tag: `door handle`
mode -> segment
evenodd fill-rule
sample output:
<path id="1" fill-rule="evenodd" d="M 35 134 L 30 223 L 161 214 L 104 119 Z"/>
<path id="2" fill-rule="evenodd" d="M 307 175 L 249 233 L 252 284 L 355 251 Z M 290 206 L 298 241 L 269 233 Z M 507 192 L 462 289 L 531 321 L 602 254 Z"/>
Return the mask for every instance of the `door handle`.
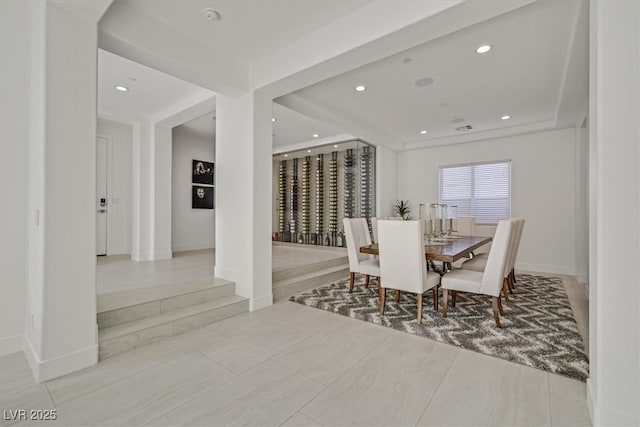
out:
<path id="1" fill-rule="evenodd" d="M 95 212 L 102 213 L 106 213 L 106 209 L 100 209 Z"/>

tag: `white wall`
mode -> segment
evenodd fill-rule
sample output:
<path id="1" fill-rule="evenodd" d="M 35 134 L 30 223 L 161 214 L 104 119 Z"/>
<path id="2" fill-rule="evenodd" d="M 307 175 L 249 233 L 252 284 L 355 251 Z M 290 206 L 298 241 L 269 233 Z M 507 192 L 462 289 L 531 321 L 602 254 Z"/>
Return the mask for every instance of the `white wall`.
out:
<path id="1" fill-rule="evenodd" d="M 586 212 L 576 212 L 576 187 L 586 186 L 586 182 L 576 183 L 575 138 L 575 128 L 496 139 L 477 142 L 407 151 L 398 153 L 398 186 L 397 193 L 399 199 L 410 199 L 412 208 L 416 213 L 420 202 L 438 202 L 438 170 L 439 166 L 498 160 L 511 160 L 512 174 L 512 217 L 524 217 L 527 221 L 524 229 L 517 265 L 518 269 L 573 275 L 587 273 L 577 271 L 575 224 L 577 215 L 586 216 Z M 486 227 L 476 227 L 480 234 L 493 231 Z"/>
<path id="2" fill-rule="evenodd" d="M 592 1 L 590 5 L 590 109 L 589 113 L 590 159 L 590 213 L 589 222 L 590 238 L 589 335 L 590 377 L 587 382 L 587 400 L 594 425 L 640 425 L 640 266 L 638 262 L 640 254 L 640 126 L 638 119 L 640 115 L 640 2 Z"/>
<path id="3" fill-rule="evenodd" d="M 201 134 L 184 127 L 179 126 L 173 129 L 172 182 L 172 214 L 171 227 L 172 251 L 178 251 L 202 249 L 215 247 L 215 204 L 213 210 L 203 209 L 192 209 L 192 160 L 196 159 L 211 162 L 215 162 L 215 143 Z"/>
<path id="4" fill-rule="evenodd" d="M 132 171 L 132 126 L 103 119 L 98 119 L 98 135 L 106 136 L 109 142 L 107 155 L 108 171 L 107 193 L 108 203 L 107 242 L 107 255 L 131 254 L 131 222 L 132 212 L 131 201 Z"/>
<path id="5" fill-rule="evenodd" d="M 0 51 L 2 55 L 0 62 L 0 154 L 0 237 L 0 356 L 21 350 L 25 307 L 27 232 L 27 191 L 28 172 L 27 151 L 29 135 L 29 97 L 24 95 L 29 93 L 29 55 L 30 31 L 28 11 L 26 7 L 15 2 L 0 2 Z"/>

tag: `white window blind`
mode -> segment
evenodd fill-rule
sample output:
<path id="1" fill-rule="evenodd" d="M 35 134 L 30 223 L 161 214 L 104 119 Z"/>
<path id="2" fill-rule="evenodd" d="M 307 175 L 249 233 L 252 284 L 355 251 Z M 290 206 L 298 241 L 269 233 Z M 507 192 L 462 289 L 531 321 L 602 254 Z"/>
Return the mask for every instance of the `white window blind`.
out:
<path id="1" fill-rule="evenodd" d="M 510 161 L 502 161 L 498 162 L 448 166 L 440 167 L 439 172 L 439 203 L 457 206 L 457 216 L 472 216 L 476 218 L 476 223 L 483 224 L 497 224 L 499 220 L 509 218 L 511 214 L 511 166 Z"/>

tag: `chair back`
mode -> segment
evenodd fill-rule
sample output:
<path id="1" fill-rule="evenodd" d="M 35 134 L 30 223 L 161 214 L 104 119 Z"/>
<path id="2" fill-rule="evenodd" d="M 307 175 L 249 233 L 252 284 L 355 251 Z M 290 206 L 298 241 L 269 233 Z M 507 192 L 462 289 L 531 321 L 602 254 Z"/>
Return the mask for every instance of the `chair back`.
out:
<path id="1" fill-rule="evenodd" d="M 371 239 L 365 218 L 344 218 L 343 221 L 345 232 L 350 271 L 357 271 L 359 262 L 368 259 L 372 259 L 371 255 L 360 253 L 360 246 L 371 245 Z"/>
<path id="2" fill-rule="evenodd" d="M 378 244 L 379 252 L 381 282 L 383 287 L 407 291 L 414 293 L 424 293 L 427 277 L 425 251 L 423 239 L 424 230 L 423 221 L 408 221 L 380 220 L 378 224 L 378 232 L 380 240 Z"/>
<path id="3" fill-rule="evenodd" d="M 514 218 L 515 231 L 513 233 L 514 237 L 512 243 L 508 264 L 508 272 L 514 269 L 518 251 L 520 243 L 525 222 L 525 218 Z"/>
<path id="4" fill-rule="evenodd" d="M 377 224 L 378 218 L 376 217 L 372 217 L 370 218 L 371 222 L 371 226 L 373 235 L 373 243 L 378 243 Z"/>
<path id="5" fill-rule="evenodd" d="M 454 219 L 454 228 L 455 232 L 454 235 L 465 236 L 475 236 L 475 217 L 459 217 Z"/>
<path id="6" fill-rule="evenodd" d="M 501 291 L 507 263 L 509 257 L 511 242 L 513 222 L 508 219 L 499 222 L 494 236 L 484 272 L 479 293 L 498 297 Z"/>

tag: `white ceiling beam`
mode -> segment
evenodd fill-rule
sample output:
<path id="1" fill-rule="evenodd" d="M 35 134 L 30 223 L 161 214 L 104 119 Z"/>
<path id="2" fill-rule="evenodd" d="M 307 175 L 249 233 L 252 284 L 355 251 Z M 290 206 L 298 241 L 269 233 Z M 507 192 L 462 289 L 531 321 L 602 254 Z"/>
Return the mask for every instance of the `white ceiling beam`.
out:
<path id="1" fill-rule="evenodd" d="M 394 150 L 400 150 L 404 148 L 403 142 L 359 116 L 352 111 L 346 110 L 338 110 L 334 108 L 328 108 L 314 102 L 307 97 L 303 97 L 297 94 L 289 94 L 278 98 L 275 102 L 306 116 L 343 130 L 347 133 L 374 145 L 382 145 Z"/>
<path id="2" fill-rule="evenodd" d="M 70 13 L 88 21 L 95 23 L 99 21 L 114 0 L 87 0 L 81 1 L 59 0 L 47 0 L 49 4 L 53 5 Z"/>
<path id="3" fill-rule="evenodd" d="M 209 113 L 213 114 L 216 108 L 216 100 L 215 96 L 211 96 L 211 92 L 203 91 L 179 102 L 171 106 L 153 117 L 153 121 L 168 127 L 174 127 L 180 125 Z"/>
<path id="4" fill-rule="evenodd" d="M 302 38 L 250 67 L 251 88 L 265 88 L 275 98 L 432 40 L 527 5 L 537 0 L 487 2 L 480 0 L 450 0 L 446 1 L 426 1 L 404 2 L 400 8 L 396 2 L 376 1 Z"/>
<path id="5" fill-rule="evenodd" d="M 99 47 L 115 54 L 221 94 L 237 96 L 247 92 L 249 80 L 248 67 L 226 54 L 211 47 L 196 39 L 121 3 L 114 3 L 101 20 L 99 26 Z"/>

